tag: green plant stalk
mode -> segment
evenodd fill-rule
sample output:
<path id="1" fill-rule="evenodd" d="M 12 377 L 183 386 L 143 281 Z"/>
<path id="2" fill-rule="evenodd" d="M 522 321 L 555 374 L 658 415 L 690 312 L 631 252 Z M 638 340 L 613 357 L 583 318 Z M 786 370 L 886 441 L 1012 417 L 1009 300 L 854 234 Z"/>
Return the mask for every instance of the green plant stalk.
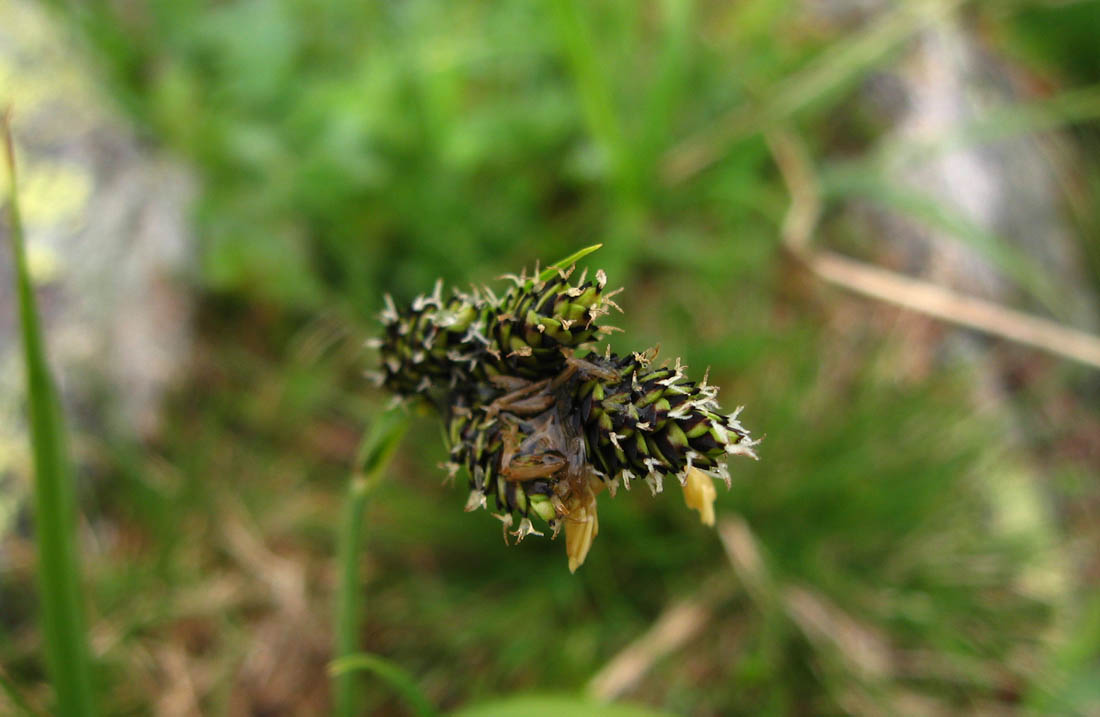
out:
<path id="1" fill-rule="evenodd" d="M 369 494 L 380 478 L 408 426 L 408 419 L 398 408 L 382 414 L 377 418 L 361 444 L 345 501 L 339 536 L 338 553 L 340 575 L 335 616 L 335 656 L 338 661 L 359 652 L 358 639 L 363 613 L 364 598 L 360 583 L 359 561 L 365 510 Z M 357 676 L 354 671 L 333 670 L 333 682 L 335 713 L 339 717 L 351 717 L 358 714 Z"/>
<path id="2" fill-rule="evenodd" d="M 34 469 L 35 522 L 42 623 L 47 663 L 55 694 L 57 714 L 77 717 L 94 714 L 79 569 L 75 545 L 76 503 L 60 402 L 49 371 L 26 258 L 21 220 L 16 194 L 17 178 L 9 115 L 5 113 L 0 123 L 4 143 L 10 186 L 10 231 L 16 277 L 21 333 L 24 353 Z"/>

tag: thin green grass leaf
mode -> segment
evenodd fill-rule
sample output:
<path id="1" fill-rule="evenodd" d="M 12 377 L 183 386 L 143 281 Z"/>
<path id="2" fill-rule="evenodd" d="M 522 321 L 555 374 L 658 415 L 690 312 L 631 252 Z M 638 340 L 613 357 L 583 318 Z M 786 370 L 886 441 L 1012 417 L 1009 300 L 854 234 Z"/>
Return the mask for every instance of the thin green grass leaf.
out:
<path id="1" fill-rule="evenodd" d="M 1067 318 L 1068 300 L 1061 288 L 1023 253 L 1001 237 L 977 225 L 967 217 L 936 199 L 917 190 L 891 183 L 878 173 L 867 170 L 828 170 L 822 174 L 822 184 L 827 196 L 832 198 L 858 196 L 892 209 L 925 225 L 949 234 L 980 253 L 1053 315 L 1063 320 Z"/>
<path id="2" fill-rule="evenodd" d="M 603 64 L 598 56 L 591 30 L 582 14 L 587 6 L 574 0 L 554 0 L 552 7 L 558 37 L 574 79 L 582 113 L 594 138 L 606 153 L 612 164 L 614 181 L 623 198 L 632 196 L 638 186 L 637 169 L 624 127 L 616 108 L 609 78 L 605 74 Z"/>
<path id="3" fill-rule="evenodd" d="M 865 29 L 833 44 L 803 69 L 785 79 L 761 102 L 734 108 L 713 126 L 672 149 L 663 159 L 662 173 L 667 184 L 675 184 L 687 179 L 721 159 L 731 145 L 797 113 L 853 82 L 881 64 L 882 59 L 923 28 L 945 16 L 958 4 L 960 0 L 937 0 L 929 3 L 901 3 L 897 8 L 871 24 Z"/>
<path id="4" fill-rule="evenodd" d="M 377 417 L 360 446 L 345 502 L 339 537 L 339 556 L 340 582 L 337 598 L 335 621 L 336 654 L 339 659 L 356 653 L 365 600 L 360 586 L 359 565 L 364 515 L 368 495 L 380 479 L 408 426 L 408 416 L 399 409 L 392 409 Z M 357 684 L 353 672 L 334 672 L 335 713 L 341 717 L 350 717 L 358 713 Z"/>
<path id="5" fill-rule="evenodd" d="M 558 270 L 567 268 L 586 256 L 596 251 L 604 245 L 602 243 L 592 245 L 582 249 L 569 256 L 550 265 L 540 273 L 539 278 L 541 281 L 545 281 L 553 277 Z"/>
<path id="6" fill-rule="evenodd" d="M 673 110 L 678 107 L 688 86 L 684 77 L 687 54 L 691 44 L 692 21 L 694 14 L 694 0 L 663 0 L 660 4 L 663 30 L 662 45 L 655 74 L 656 78 L 647 98 L 640 146 L 647 163 L 645 171 L 650 172 L 649 163 L 656 159 L 658 153 L 668 140 L 669 129 Z"/>
<path id="7" fill-rule="evenodd" d="M 332 662 L 329 667 L 330 674 L 337 678 L 351 676 L 357 672 L 364 671 L 373 674 L 402 696 L 419 717 L 436 717 L 440 714 L 421 692 L 413 677 L 401 667 L 379 656 L 366 653 L 357 653 L 344 656 Z"/>
<path id="8" fill-rule="evenodd" d="M 1051 97 L 1023 103 L 1015 103 L 987 110 L 980 117 L 949 128 L 941 134 L 922 140 L 899 140 L 883 142 L 869 160 L 859 160 L 859 165 L 894 166 L 915 161 L 927 161 L 931 157 L 964 148 L 1033 133 L 1055 129 L 1097 119 L 1100 115 L 1100 85 L 1071 90 Z"/>
<path id="9" fill-rule="evenodd" d="M 10 185 L 9 205 L 10 233 L 16 277 L 29 409 L 34 472 L 35 531 L 38 554 L 38 578 L 46 659 L 55 695 L 57 714 L 78 717 L 94 714 L 79 569 L 75 542 L 76 504 L 60 401 L 48 367 L 27 261 L 17 195 L 17 176 L 9 112 L 0 119 Z"/>
<path id="10" fill-rule="evenodd" d="M 945 16 L 958 4 L 958 0 L 935 0 L 931 2 L 899 4 L 897 9 L 877 20 L 866 29 L 832 45 L 802 71 L 781 82 L 775 93 L 757 115 L 756 126 L 764 127 L 776 120 L 788 117 L 835 91 L 846 86 L 880 64 L 881 60 L 920 30 Z"/>

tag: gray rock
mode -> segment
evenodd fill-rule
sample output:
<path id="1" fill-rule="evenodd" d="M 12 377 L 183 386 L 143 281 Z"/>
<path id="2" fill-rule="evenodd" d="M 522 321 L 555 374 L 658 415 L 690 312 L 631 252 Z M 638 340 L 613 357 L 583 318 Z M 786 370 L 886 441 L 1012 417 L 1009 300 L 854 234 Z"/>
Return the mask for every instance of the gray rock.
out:
<path id="1" fill-rule="evenodd" d="M 186 279 L 193 266 L 194 244 L 185 221 L 194 186 L 186 171 L 141 146 L 134 134 L 97 89 L 97 81 L 62 30 L 36 4 L 15 0 L 0 4 L 0 105 L 12 105 L 27 246 L 50 355 L 74 431 L 100 433 L 105 422 L 136 437 L 156 429 L 159 399 L 181 369 L 190 347 L 192 302 Z M 22 369 L 7 222 L 0 229 L 0 429 L 0 532 L 26 482 L 11 478 L 24 475 L 28 466 Z M 75 411 L 76 406 L 96 406 L 92 411 Z"/>

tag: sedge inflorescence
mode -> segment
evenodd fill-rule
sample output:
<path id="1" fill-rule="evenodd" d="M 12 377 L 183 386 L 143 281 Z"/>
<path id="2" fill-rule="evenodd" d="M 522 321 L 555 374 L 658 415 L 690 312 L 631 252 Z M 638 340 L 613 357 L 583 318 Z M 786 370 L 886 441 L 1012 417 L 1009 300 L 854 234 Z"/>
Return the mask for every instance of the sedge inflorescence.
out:
<path id="1" fill-rule="evenodd" d="M 402 400 L 423 402 L 435 408 L 443 419 L 450 459 L 443 465 L 452 480 L 464 468 L 470 488 L 466 511 L 493 506 L 506 531 L 518 540 L 547 528 L 555 537 L 564 525 L 570 570 L 575 570 L 584 560 L 598 531 L 596 496 L 606 489 L 613 497 L 619 487 L 643 481 L 654 494 L 662 492 L 665 477 L 674 476 L 683 488 L 685 500 L 708 525 L 714 523 L 715 478 L 731 483 L 725 460 L 734 454 L 756 458 L 751 437 L 739 420 L 740 409 L 725 415 L 719 410 L 716 387 L 689 379 L 681 362 L 656 364 L 656 350 L 622 355 L 594 352 L 594 344 L 614 329 L 601 320 L 617 307 L 602 270 L 590 278 L 571 267 L 506 276 L 512 285 L 500 296 L 487 287 L 443 296 L 442 282 L 401 310 L 388 295 L 381 317 L 385 334 L 373 342 L 382 354 L 378 381 Z"/>

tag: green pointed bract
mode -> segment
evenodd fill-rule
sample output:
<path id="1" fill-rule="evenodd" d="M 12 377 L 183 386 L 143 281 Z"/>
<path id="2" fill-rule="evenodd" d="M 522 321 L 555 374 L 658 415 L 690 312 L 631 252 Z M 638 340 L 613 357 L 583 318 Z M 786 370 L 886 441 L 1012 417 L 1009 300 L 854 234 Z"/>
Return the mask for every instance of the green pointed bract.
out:
<path id="1" fill-rule="evenodd" d="M 446 465 L 451 478 L 465 468 L 470 490 L 466 511 L 492 506 L 497 517 L 519 538 L 538 533 L 533 518 L 557 532 L 578 514 L 591 515 L 595 493 L 641 480 L 655 493 L 662 491 L 664 478 L 671 475 L 685 486 L 695 470 L 730 483 L 725 461 L 736 454 L 756 458 L 749 433 L 738 420 L 740 409 L 726 415 L 718 408 L 716 387 L 690 380 L 678 359 L 672 364 L 654 365 L 651 352 L 626 356 L 590 354 L 591 344 L 610 329 L 596 322 L 614 305 L 602 271 L 589 281 L 582 275 L 572 283 L 573 268 L 544 277 L 509 276 L 513 285 L 499 297 L 487 288 L 442 299 L 442 284 L 401 311 L 388 299 L 382 318 L 386 334 L 376 342 L 382 357 L 381 383 L 403 399 L 424 398 L 443 416 L 450 457 Z M 594 529 L 583 543 L 585 553 Z"/>

